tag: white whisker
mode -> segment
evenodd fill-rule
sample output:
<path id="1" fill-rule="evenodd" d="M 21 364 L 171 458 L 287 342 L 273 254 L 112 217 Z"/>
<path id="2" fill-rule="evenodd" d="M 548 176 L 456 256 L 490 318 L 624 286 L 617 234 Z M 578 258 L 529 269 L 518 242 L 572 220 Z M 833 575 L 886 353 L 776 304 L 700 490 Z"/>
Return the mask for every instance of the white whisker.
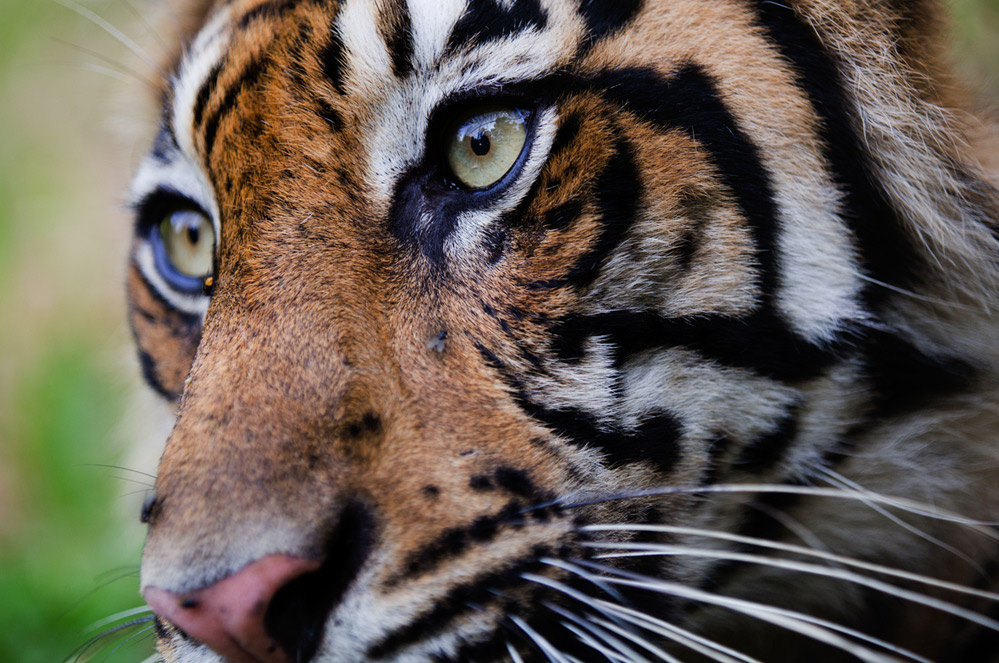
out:
<path id="1" fill-rule="evenodd" d="M 621 661 L 621 663 L 629 663 L 633 661 L 641 661 L 645 663 L 649 663 L 647 659 L 628 647 L 624 643 L 590 621 L 565 609 L 550 603 L 544 603 L 545 607 L 573 622 L 562 622 L 562 626 L 574 634 L 583 643 L 598 651 L 612 661 Z M 609 645 L 609 647 L 602 644 L 595 638 L 600 638 Z M 675 659 L 667 663 L 681 663 Z"/>
<path id="2" fill-rule="evenodd" d="M 935 506 L 900 497 L 882 495 L 873 493 L 862 498 L 855 492 L 839 489 L 777 484 L 721 484 L 712 486 L 672 486 L 597 497 L 581 495 L 575 501 L 565 498 L 527 508 L 523 512 L 554 506 L 564 508 L 578 508 L 616 501 L 668 495 L 707 494 L 749 494 L 754 493 L 796 495 L 865 502 L 865 500 L 936 520 L 965 526 L 995 541 L 999 541 L 999 534 L 989 528 L 999 526 L 999 522 L 991 522 L 972 519 L 939 508 Z"/>
<path id="3" fill-rule="evenodd" d="M 132 52 L 155 71 L 165 78 L 166 74 L 154 59 L 149 56 L 142 47 L 105 19 L 89 9 L 72 0 L 52 0 L 88 20 L 109 34 Z"/>
<path id="4" fill-rule="evenodd" d="M 881 642 L 860 632 L 841 625 L 790 610 L 708 592 L 677 583 L 642 577 L 622 570 L 581 561 L 581 565 L 592 566 L 624 577 L 608 577 L 608 581 L 619 585 L 652 591 L 725 608 L 756 619 L 767 622 L 824 643 L 851 654 L 870 663 L 880 663 L 900 661 L 896 658 L 876 651 L 840 636 L 839 633 L 880 646 Z M 608 609 L 620 608 L 598 600 Z M 895 651 L 895 647 L 889 645 L 883 648 Z"/>
<path id="5" fill-rule="evenodd" d="M 695 635 L 678 627 L 674 632 L 664 628 L 658 634 L 719 663 L 761 663 L 753 659 L 737 655 L 736 657 L 730 656 L 718 646 L 710 646 L 717 644 L 706 645 L 712 641 L 696 637 L 688 637 L 684 634 Z M 627 630 L 596 618 L 597 623 L 603 625 L 629 639 L 633 639 L 637 642 L 645 643 L 641 646 L 666 654 L 662 650 Z"/>
<path id="6" fill-rule="evenodd" d="M 985 572 L 974 560 L 956 548 L 898 517 L 877 504 L 870 501 L 870 496 L 876 494 L 829 469 L 820 470 L 833 485 L 857 493 L 859 499 L 870 508 L 895 524 L 916 536 L 956 556 L 969 564 L 980 572 Z"/>
<path id="7" fill-rule="evenodd" d="M 839 565 L 853 567 L 958 593 L 993 601 L 999 601 L 999 593 L 990 592 L 969 587 L 910 572 L 797 545 L 738 535 L 720 531 L 664 525 L 624 524 L 620 525 L 592 525 L 581 528 L 585 531 L 639 531 L 690 536 L 726 541 L 786 552 L 826 560 Z M 584 545 L 600 549 L 612 549 L 619 548 L 641 550 L 636 546 L 648 547 L 658 545 L 653 543 L 644 544 L 591 542 Z"/>
<path id="8" fill-rule="evenodd" d="M 511 663 L 524 663 L 523 659 L 517 651 L 511 644 L 508 640 L 505 644 L 511 659 Z"/>
<path id="9" fill-rule="evenodd" d="M 721 656 L 725 656 L 724 660 L 741 661 L 745 663 L 761 663 L 761 661 L 729 648 L 719 643 L 665 621 L 622 606 L 611 607 L 624 619 L 639 627 L 657 634 L 716 660 Z M 619 613 L 625 610 L 634 614 L 631 616 Z M 709 651 L 705 651 L 702 647 L 706 647 Z M 641 623 L 643 619 L 647 623 Z"/>
<path id="10" fill-rule="evenodd" d="M 995 631 L 999 631 L 999 622 L 951 603 L 898 587 L 892 584 L 839 568 L 745 553 L 667 544 L 630 544 L 622 543 L 617 547 L 643 546 L 642 552 L 632 553 L 609 554 L 601 557 L 628 557 L 658 555 L 671 556 L 682 556 L 742 562 L 836 579 L 861 585 L 891 596 L 916 603 L 963 618 Z"/>
<path id="11" fill-rule="evenodd" d="M 115 622 L 146 614 L 152 616 L 152 609 L 146 606 L 136 608 L 127 610 L 109 616 L 91 624 L 84 630 L 91 631 L 100 629 Z"/>
<path id="12" fill-rule="evenodd" d="M 566 656 L 556 648 L 522 619 L 514 614 L 508 617 L 532 640 L 552 663 L 569 663 Z"/>

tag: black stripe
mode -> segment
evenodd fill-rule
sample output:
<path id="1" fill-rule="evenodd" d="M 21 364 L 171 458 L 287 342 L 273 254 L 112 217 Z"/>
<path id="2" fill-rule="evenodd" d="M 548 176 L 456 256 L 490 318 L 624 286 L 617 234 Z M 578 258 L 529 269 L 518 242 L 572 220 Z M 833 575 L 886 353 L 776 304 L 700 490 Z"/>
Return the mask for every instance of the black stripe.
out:
<path id="1" fill-rule="evenodd" d="M 171 391 L 167 390 L 159 378 L 156 368 L 156 363 L 151 354 L 146 352 L 141 346 L 137 348 L 138 356 L 143 377 L 152 389 L 166 399 L 172 401 L 179 399 L 179 394 Z"/>
<path id="2" fill-rule="evenodd" d="M 561 436 L 577 444 L 586 445 L 600 450 L 610 464 L 617 466 L 640 462 L 652 462 L 660 472 L 667 473 L 675 468 L 680 459 L 680 448 L 678 443 L 682 435 L 682 427 L 674 416 L 664 413 L 641 422 L 635 430 L 626 432 L 603 430 L 590 415 L 580 410 L 571 408 L 555 410 L 546 408 L 532 401 L 527 395 L 522 385 L 496 355 L 483 346 L 477 344 L 480 353 L 489 365 L 500 374 L 508 386 L 517 405 L 527 414 Z"/>
<path id="3" fill-rule="evenodd" d="M 253 87 L 256 83 L 266 67 L 265 59 L 262 54 L 257 54 L 244 68 L 237 78 L 231 83 L 218 107 L 214 111 L 205 121 L 204 139 L 206 158 L 210 157 L 214 149 L 217 130 L 220 123 L 233 109 L 240 93 Z"/>
<path id="4" fill-rule="evenodd" d="M 479 517 L 471 524 L 444 530 L 437 538 L 427 545 L 409 555 L 400 574 L 389 579 L 386 584 L 394 585 L 427 573 L 437 568 L 442 564 L 465 553 L 472 546 L 492 542 L 503 527 L 520 528 L 524 523 L 524 505 L 515 500 L 508 502 L 497 514 Z"/>
<path id="5" fill-rule="evenodd" d="M 632 150 L 627 141 L 622 139 L 617 142 L 613 153 L 595 184 L 595 201 L 601 227 L 594 247 L 578 260 L 566 279 L 574 286 L 584 288 L 592 284 L 597 277 L 602 266 L 621 243 L 637 218 L 643 194 L 641 180 Z"/>
<path id="6" fill-rule="evenodd" d="M 821 139 L 825 142 L 826 157 L 831 166 L 834 180 L 844 195 L 844 217 L 859 240 L 865 269 L 874 278 L 883 282 L 903 286 L 916 280 L 921 260 L 917 249 L 883 190 L 875 184 L 878 178 L 856 127 L 856 115 L 834 55 L 825 48 L 812 26 L 784 4 L 762 0 L 754 0 L 759 22 L 782 55 L 792 64 L 798 85 L 806 92 L 821 120 L 818 124 Z M 863 298 L 871 307 L 881 303 L 889 294 L 889 290 L 866 285 Z"/>
<path id="7" fill-rule="evenodd" d="M 547 24 L 547 13 L 537 0 L 519 0 L 507 9 L 496 0 L 468 0 L 466 10 L 454 26 L 444 53 L 449 54 L 462 47 L 470 47 L 491 41 L 501 39 L 532 28 L 543 30 Z"/>
<path id="8" fill-rule="evenodd" d="M 774 191 L 759 148 L 751 141 L 722 100 L 713 77 L 699 65 L 691 63 L 682 67 L 671 77 L 665 79 L 654 71 L 639 69 L 612 70 L 601 74 L 590 83 L 608 100 L 665 130 L 682 129 L 706 149 L 725 186 L 732 192 L 741 211 L 753 231 L 760 274 L 760 288 L 768 300 L 778 288 L 778 267 L 774 252 L 778 211 L 774 198 Z"/>
<path id="9" fill-rule="evenodd" d="M 211 70 L 198 92 L 193 110 L 193 124 L 196 128 L 201 125 L 205 108 L 213 90 L 215 90 L 218 83 L 218 78 L 227 58 L 223 56 Z"/>
<path id="10" fill-rule="evenodd" d="M 778 421 L 774 430 L 752 441 L 744 447 L 734 463 L 734 469 L 745 472 L 756 474 L 769 470 L 780 462 L 797 438 L 801 407 L 799 403 L 791 408 L 789 412 Z"/>
<path id="11" fill-rule="evenodd" d="M 279 18 L 287 12 L 296 8 L 302 0 L 273 0 L 270 2 L 262 3 L 245 13 L 239 20 L 237 24 L 237 29 L 244 30 L 252 23 L 259 18 L 263 17 L 270 18 Z"/>
<path id="12" fill-rule="evenodd" d="M 413 69 L 413 57 L 414 53 L 413 34 L 410 12 L 407 3 L 400 2 L 395 4 L 391 11 L 390 15 L 384 17 L 387 22 L 383 36 L 385 40 L 391 60 L 394 75 L 399 79 L 405 78 Z"/>
<path id="13" fill-rule="evenodd" d="M 158 161 L 163 164 L 168 164 L 172 162 L 174 154 L 179 151 L 176 138 L 173 132 L 172 124 L 168 121 L 164 121 L 162 125 L 161 129 L 155 138 L 151 154 Z"/>
<path id="14" fill-rule="evenodd" d="M 584 44 L 587 47 L 619 31 L 635 18 L 644 5 L 643 0 L 580 0 L 579 11 L 585 22 L 587 34 Z"/>
<path id="15" fill-rule="evenodd" d="M 969 387 L 976 374 L 975 369 L 962 361 L 944 357 L 930 357 L 903 339 L 884 332 L 872 333 L 864 352 L 867 379 L 871 381 L 874 401 L 870 418 L 877 420 L 922 408 L 943 397 L 961 392 Z"/>
<path id="16" fill-rule="evenodd" d="M 582 358 L 587 338 L 602 337 L 614 346 L 615 364 L 618 368 L 639 353 L 678 347 L 689 348 L 722 365 L 752 370 L 760 375 L 781 381 L 796 382 L 814 378 L 835 361 L 846 345 L 816 346 L 797 336 L 769 311 L 762 310 L 744 318 L 729 317 L 715 314 L 677 318 L 666 318 L 652 312 L 636 312 L 622 311 L 586 316 L 575 315 L 564 318 L 553 327 L 554 349 L 562 360 L 572 361 Z"/>
<path id="17" fill-rule="evenodd" d="M 330 34 L 329 41 L 319 54 L 323 69 L 324 75 L 339 95 L 343 96 L 346 92 L 344 85 L 345 75 L 345 49 L 339 27 L 334 20 L 329 30 Z"/>
<path id="18" fill-rule="evenodd" d="M 386 659 L 404 648 L 419 642 L 428 640 L 445 629 L 456 619 L 470 612 L 478 611 L 478 606 L 496 602 L 498 592 L 527 583 L 521 576 L 526 573 L 542 573 L 547 567 L 538 560 L 553 554 L 551 550 L 539 545 L 517 563 L 505 568 L 481 574 L 468 582 L 454 587 L 432 607 L 406 625 L 390 633 L 368 650 L 366 659 Z"/>

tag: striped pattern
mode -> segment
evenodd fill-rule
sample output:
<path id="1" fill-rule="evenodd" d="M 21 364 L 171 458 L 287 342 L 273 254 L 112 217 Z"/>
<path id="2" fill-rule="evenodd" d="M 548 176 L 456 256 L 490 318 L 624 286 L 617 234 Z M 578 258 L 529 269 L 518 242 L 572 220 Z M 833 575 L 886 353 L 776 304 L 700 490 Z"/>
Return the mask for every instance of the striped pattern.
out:
<path id="1" fill-rule="evenodd" d="M 702 592 L 803 613 L 921 653 L 926 661 L 959 661 L 962 649 L 999 657 L 999 646 L 966 621 L 913 638 L 924 609 L 826 578 L 745 562 L 769 551 L 753 540 L 826 550 L 867 563 L 928 572 L 968 559 L 943 580 L 973 585 L 974 567 L 995 560 L 994 550 L 945 520 L 900 516 L 862 495 L 899 495 L 975 519 L 995 520 L 999 396 L 997 195 L 957 146 L 963 137 L 935 80 L 932 3 L 888 0 L 863 7 L 835 1 L 644 0 L 219 0 L 180 58 L 167 88 L 162 128 L 132 187 L 139 218 L 129 282 L 133 322 L 145 375 L 156 390 L 180 403 L 178 420 L 161 463 L 143 565 L 143 585 L 180 593 L 206 586 L 275 551 L 316 557 L 331 591 L 296 587 L 268 624 L 289 656 L 325 662 L 686 660 L 705 637 L 719 660 L 831 660 L 839 637 L 792 636 L 772 621 L 698 598 Z M 499 185 L 471 192 L 453 184 L 443 156 L 451 123 L 461 110 L 495 102 L 522 108 L 529 122 L 525 151 Z M 216 284 L 210 298 L 173 291 L 150 259 L 150 199 L 203 209 L 216 225 Z M 164 622 L 159 647 L 169 663 L 217 663 L 220 659 Z M 711 547 L 717 557 L 684 553 L 604 560 L 599 553 L 611 545 Z M 696 634 L 644 637 L 649 625 L 597 607 L 602 600 Z M 689 589 L 670 595 L 639 587 L 657 582 Z M 815 486 L 842 490 L 841 501 L 808 493 Z M 637 533 L 624 525 L 674 527 Z"/>

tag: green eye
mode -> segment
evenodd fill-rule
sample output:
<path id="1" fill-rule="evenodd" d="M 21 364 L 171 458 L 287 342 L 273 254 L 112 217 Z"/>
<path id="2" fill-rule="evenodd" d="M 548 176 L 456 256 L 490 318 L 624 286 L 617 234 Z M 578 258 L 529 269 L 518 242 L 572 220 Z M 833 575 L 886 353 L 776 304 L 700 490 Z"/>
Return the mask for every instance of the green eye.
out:
<path id="1" fill-rule="evenodd" d="M 452 173 L 459 182 L 468 188 L 483 188 L 498 182 L 516 163 L 524 147 L 527 137 L 525 113 L 516 108 L 508 106 L 483 106 L 460 117 L 448 135 L 447 162 Z"/>
<path id="2" fill-rule="evenodd" d="M 214 247 L 215 242 L 214 229 L 211 221 L 202 214 L 189 210 L 178 210 L 169 214 L 159 225 L 159 233 L 166 256 L 174 270 L 184 277 L 202 278 L 211 275 L 213 267 Z"/>

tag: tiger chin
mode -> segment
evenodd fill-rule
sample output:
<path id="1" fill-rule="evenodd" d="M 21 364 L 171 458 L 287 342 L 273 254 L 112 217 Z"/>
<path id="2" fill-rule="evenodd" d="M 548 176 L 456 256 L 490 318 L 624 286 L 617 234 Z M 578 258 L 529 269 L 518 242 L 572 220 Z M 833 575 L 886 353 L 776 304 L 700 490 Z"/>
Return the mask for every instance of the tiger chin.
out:
<path id="1" fill-rule="evenodd" d="M 999 662 L 999 230 L 999 197 L 970 136 L 984 134 L 963 107 L 942 63 L 939 11 L 929 0 L 344 0 L 220 0 L 187 3 L 192 28 L 167 68 L 159 132 L 131 187 L 137 221 L 128 278 L 131 321 L 146 379 L 178 412 L 141 518 L 149 525 L 140 583 L 155 620 L 159 654 L 166 663 L 613 663 L 915 661 L 940 663 Z"/>

